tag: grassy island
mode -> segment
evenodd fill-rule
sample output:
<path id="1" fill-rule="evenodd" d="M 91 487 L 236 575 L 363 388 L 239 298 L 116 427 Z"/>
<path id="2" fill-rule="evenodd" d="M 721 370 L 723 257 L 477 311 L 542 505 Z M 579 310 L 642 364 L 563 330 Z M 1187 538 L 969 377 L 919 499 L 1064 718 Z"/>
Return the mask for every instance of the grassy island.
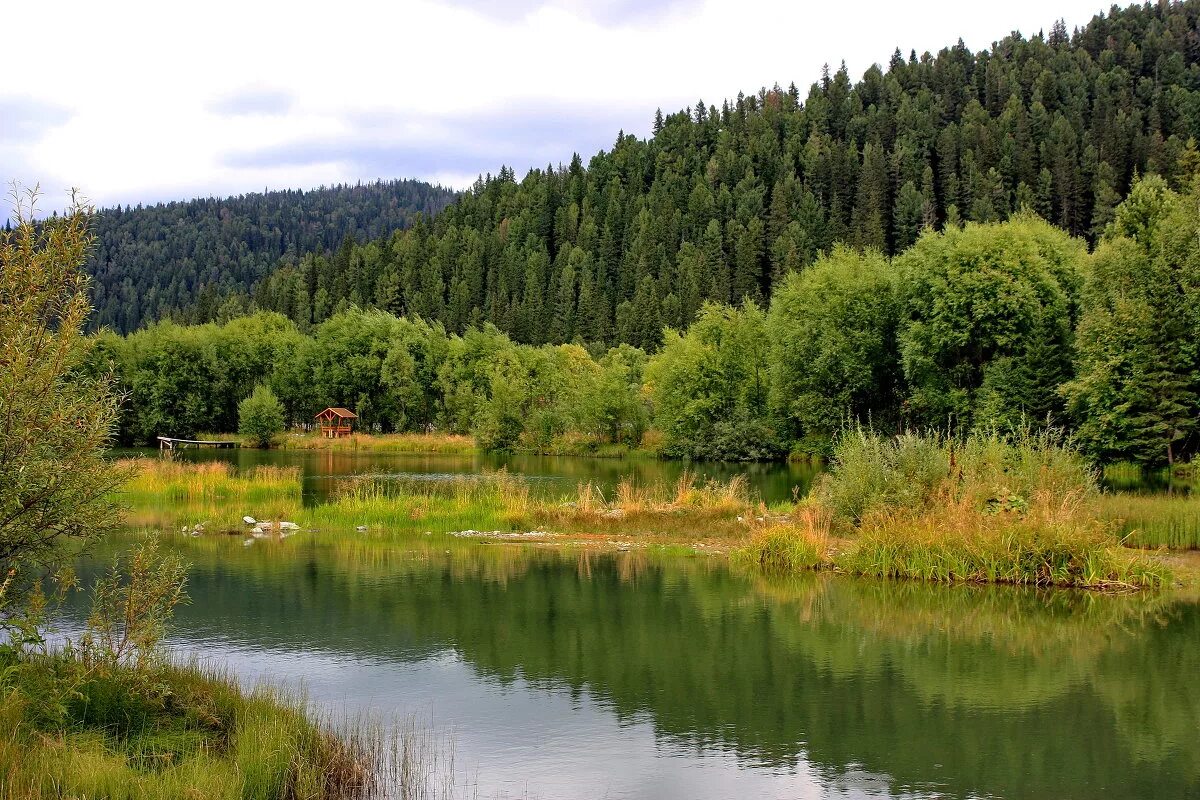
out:
<path id="1" fill-rule="evenodd" d="M 607 494 L 591 483 L 582 483 L 568 496 L 537 495 L 524 480 L 503 471 L 416 484 L 382 478 L 347 478 L 332 501 L 312 507 L 302 506 L 299 470 L 261 467 L 240 474 L 229 465 L 136 460 L 122 498 L 133 505 L 131 523 L 201 535 L 250 532 L 242 516 L 291 522 L 314 535 L 376 538 L 427 534 L 564 546 L 671 547 L 730 555 L 735 563 L 773 572 L 825 569 L 872 577 L 1129 590 L 1167 586 L 1174 579 L 1161 554 L 1140 549 L 1143 527 L 1171 524 L 1183 529 L 1200 502 L 1190 498 L 1159 500 L 1101 493 L 1096 473 L 1072 446 L 1053 433 L 888 436 L 856 429 L 841 438 L 827 472 L 808 498 L 768 506 L 753 496 L 743 478 L 701 484 L 690 474 L 671 485 L 622 483 Z M 1192 541 L 1181 532 L 1174 541 Z"/>

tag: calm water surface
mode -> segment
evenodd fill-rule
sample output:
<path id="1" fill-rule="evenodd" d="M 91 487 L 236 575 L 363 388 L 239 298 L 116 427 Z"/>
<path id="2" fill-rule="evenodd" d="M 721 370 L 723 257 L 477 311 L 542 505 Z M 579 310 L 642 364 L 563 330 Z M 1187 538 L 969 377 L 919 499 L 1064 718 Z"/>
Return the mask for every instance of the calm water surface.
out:
<path id="1" fill-rule="evenodd" d="M 306 688 L 321 706 L 423 716 L 454 736 L 457 780 L 483 797 L 612 798 L 1173 798 L 1200 797 L 1200 608 L 1160 596 L 1118 597 L 876 582 L 815 575 L 783 582 L 732 573 L 718 561 L 630 552 L 604 555 L 426 537 L 316 539 L 301 537 L 244 547 L 240 536 L 169 540 L 191 562 L 190 605 L 180 608 L 170 645 L 227 666 L 248 683 L 262 677 Z"/>

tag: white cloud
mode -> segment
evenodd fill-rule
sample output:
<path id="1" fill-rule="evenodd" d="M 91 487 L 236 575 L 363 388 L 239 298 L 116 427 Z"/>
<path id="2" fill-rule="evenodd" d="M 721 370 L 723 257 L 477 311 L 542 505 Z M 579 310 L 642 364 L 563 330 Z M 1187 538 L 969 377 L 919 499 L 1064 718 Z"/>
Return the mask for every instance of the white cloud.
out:
<path id="1" fill-rule="evenodd" d="M 100 205 L 314 185 L 380 177 L 418 177 L 462 184 L 504 162 L 520 170 L 611 145 L 618 127 L 646 136 L 656 106 L 673 111 L 701 98 L 711 103 L 776 82 L 808 87 L 824 64 L 846 60 L 854 78 L 874 62 L 886 62 L 893 49 L 937 50 L 961 38 L 978 50 L 1017 28 L 1030 35 L 1064 15 L 1069 26 L 1082 25 L 1104 7 L 1095 0 L 1061 0 L 1052 7 L 1030 0 L 987 5 L 944 0 L 905 4 L 875 0 L 855 4 L 724 0 L 608 0 L 592 4 L 576 0 L 461 0 L 451 5 L 420 1 L 347 3 L 216 1 L 189 6 L 145 1 L 101 4 L 68 0 L 53 7 L 22 4 L 5 12 L 8 31 L 47 31 L 44 36 L 14 36 L 6 44 L 6 63 L 41 65 L 0 87 L 0 178 L 42 182 L 52 196 L 74 184 Z"/>

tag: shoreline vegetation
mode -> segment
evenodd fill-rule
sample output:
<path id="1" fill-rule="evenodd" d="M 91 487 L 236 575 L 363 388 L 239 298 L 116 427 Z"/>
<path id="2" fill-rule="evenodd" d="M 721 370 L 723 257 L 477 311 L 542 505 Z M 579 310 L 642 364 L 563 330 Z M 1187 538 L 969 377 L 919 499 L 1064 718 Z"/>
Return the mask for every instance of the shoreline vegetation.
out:
<path id="1" fill-rule="evenodd" d="M 14 573 L 0 584 L 0 610 L 13 633 L 0 647 L 0 797 L 29 800 L 71 797 L 134 800 L 197 797 L 215 800 L 366 800 L 379 797 L 427 797 L 431 786 L 454 780 L 443 751 L 452 752 L 452 743 L 416 719 L 400 722 L 313 708 L 302 691 L 259 682 L 248 686 L 218 665 L 172 658 L 163 648 L 163 638 L 176 606 L 187 601 L 186 574 L 191 564 L 160 549 L 159 538 L 140 536 L 90 588 L 91 610 L 79 632 L 56 632 L 52 621 L 81 583 L 73 571 L 65 568 L 31 591 L 24 609 L 13 609 Z M 257 497 L 279 486 L 266 471 L 253 477 Z"/>
<path id="2" fill-rule="evenodd" d="M 1147 175 L 1135 183 L 1094 250 L 1027 210 L 999 220 L 931 228 L 891 259 L 870 248 L 830 247 L 803 269 L 782 273 L 770 292 L 703 302 L 674 322 L 648 315 L 636 325 L 651 337 L 552 338 L 511 336 L 486 322 L 448 328 L 412 309 L 353 304 L 304 325 L 262 310 L 192 327 L 161 321 L 124 336 L 98 332 L 83 373 L 111 380 L 125 392 L 116 432 L 122 445 L 154 443 L 160 435 L 193 438 L 198 431 L 240 431 L 249 443 L 265 446 L 332 405 L 353 410 L 360 438 L 319 447 L 429 448 L 424 431 L 459 435 L 444 446 L 485 451 L 617 456 L 638 451 L 703 461 L 779 461 L 790 456 L 829 457 L 840 431 L 851 421 L 892 433 L 949 426 L 959 433 L 1012 429 L 1033 420 L 1067 428 L 1092 461 L 1175 468 L 1200 454 L 1200 365 L 1187 345 L 1196 326 L 1195 241 L 1172 232 L 1197 229 L 1200 179 L 1172 183 Z M 307 437 L 285 436 L 284 446 L 318 446 Z"/>
<path id="3" fill-rule="evenodd" d="M 342 719 L 331 713 L 315 711 L 301 692 L 261 683 L 247 688 L 221 669 L 192 662 L 159 661 L 149 666 L 114 666 L 102 670 L 74 655 L 47 652 L 37 657 L 0 655 L 0 668 L 9 675 L 0 684 L 5 691 L 0 700 L 0 797 L 33 800 L 68 797 L 163 800 L 167 798 L 202 797 L 206 800 L 363 800 L 380 797 L 432 797 L 453 779 L 453 741 L 437 732 L 430 723 L 415 718 L 390 722 L 362 715 Z"/>
<path id="4" fill-rule="evenodd" d="M 349 735 L 312 714 L 300 697 L 262 687 L 246 691 L 227 675 L 193 665 L 162 664 L 149 668 L 119 668 L 92 675 L 78 659 L 58 654 L 31 661 L 0 658 L 4 669 L 20 667 L 15 681 L 5 681 L 5 697 L 0 702 L 0 774 L 0 796 L 19 798 L 86 797 L 156 798 L 195 796 L 209 798 L 364 798 L 372 779 L 372 742 L 365 734 Z M 48 708 L 48 686 L 75 690 Z"/>
<path id="5" fill-rule="evenodd" d="M 1176 579 L 1164 548 L 1197 548 L 1200 497 L 1163 498 L 1101 492 L 1097 475 L 1073 446 L 1054 433 L 886 436 L 859 428 L 841 437 L 828 471 L 809 496 L 796 502 L 765 504 L 752 495 L 744 478 L 702 484 L 687 473 L 675 483 L 638 486 L 627 480 L 606 494 L 592 483 L 581 483 L 571 496 L 535 496 L 526 482 L 503 471 L 423 483 L 371 478 L 346 478 L 332 502 L 305 509 L 300 498 L 300 470 L 264 466 L 241 472 L 224 463 L 193 464 L 145 459 L 126 462 L 136 474 L 120 496 L 131 507 L 130 524 L 189 532 L 248 534 L 242 516 L 289 521 L 320 535 L 446 534 L 492 542 L 528 542 L 546 546 L 667 547 L 728 556 L 732 563 L 776 574 L 825 569 L 862 576 L 936 581 L 1064 586 L 1117 591 L 1170 586 Z"/>
<path id="6" fill-rule="evenodd" d="M 186 601 L 187 565 L 178 555 L 161 552 L 156 536 L 138 543 L 89 586 L 91 608 L 79 632 L 55 629 L 68 596 L 84 586 L 71 567 L 71 556 L 124 527 L 118 492 L 135 475 L 106 455 L 118 423 L 121 393 L 111 375 L 87 375 L 84 364 L 95 344 L 82 333 L 91 310 L 88 277 L 80 270 L 95 240 L 89 232 L 90 211 L 74 194 L 65 212 L 44 217 L 35 213 L 37 190 L 12 192 L 14 222 L 0 231 L 0 362 L 4 365 L 0 402 L 0 606 L 0 797 L 21 800 L 60 798 L 267 800 L 348 800 L 378 796 L 381 783 L 389 790 L 424 764 L 401 737 L 367 721 L 347 726 L 315 713 L 298 695 L 242 686 L 218 670 L 170 662 L 162 641 L 176 606 Z M 290 492 L 294 476 L 262 471 L 244 492 L 255 499 Z M 176 502 L 207 498 L 181 490 Z"/>

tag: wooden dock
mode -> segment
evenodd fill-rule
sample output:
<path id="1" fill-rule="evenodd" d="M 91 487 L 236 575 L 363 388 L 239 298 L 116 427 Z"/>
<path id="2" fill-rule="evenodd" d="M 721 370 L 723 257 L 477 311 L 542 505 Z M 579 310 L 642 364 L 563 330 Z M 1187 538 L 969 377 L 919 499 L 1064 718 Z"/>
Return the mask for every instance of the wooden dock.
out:
<path id="1" fill-rule="evenodd" d="M 205 440 L 192 440 L 161 436 L 156 437 L 160 443 L 160 451 L 173 451 L 179 449 L 184 449 L 190 447 L 209 447 L 221 449 L 235 448 L 238 447 L 238 442 L 231 440 L 227 441 Z"/>

